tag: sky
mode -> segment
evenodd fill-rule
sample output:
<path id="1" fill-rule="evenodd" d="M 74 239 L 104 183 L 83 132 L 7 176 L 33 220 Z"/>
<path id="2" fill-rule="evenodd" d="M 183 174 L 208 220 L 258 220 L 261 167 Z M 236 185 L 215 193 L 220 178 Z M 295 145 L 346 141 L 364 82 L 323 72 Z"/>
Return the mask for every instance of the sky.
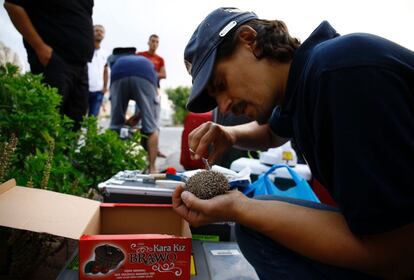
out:
<path id="1" fill-rule="evenodd" d="M 106 37 L 102 43 L 102 47 L 110 52 L 115 47 L 135 47 L 140 51 L 149 49 L 147 44 L 149 35 L 154 33 L 159 35 L 160 43 L 157 53 L 164 58 L 167 74 L 167 79 L 161 81 L 161 88 L 173 88 L 179 86 L 191 86 L 191 78 L 185 68 L 183 61 L 184 48 L 197 26 L 210 12 L 219 7 L 236 7 L 243 10 L 254 11 L 260 18 L 283 20 L 287 25 L 291 35 L 298 38 L 303 42 L 318 25 L 324 20 L 328 20 L 338 33 L 345 34 L 356 32 L 367 32 L 381 36 L 396 42 L 414 51 L 414 0 L 349 0 L 345 1 L 329 0 L 291 0 L 287 1 L 267 0 L 174 0 L 152 0 L 148 1 L 132 0 L 95 0 L 93 15 L 93 23 L 105 25 L 106 31 Z M 27 58 L 20 35 L 13 26 L 3 6 L 4 0 L 0 0 L 0 41 L 17 52 L 24 63 Z M 26 70 L 30 69 L 26 62 Z"/>

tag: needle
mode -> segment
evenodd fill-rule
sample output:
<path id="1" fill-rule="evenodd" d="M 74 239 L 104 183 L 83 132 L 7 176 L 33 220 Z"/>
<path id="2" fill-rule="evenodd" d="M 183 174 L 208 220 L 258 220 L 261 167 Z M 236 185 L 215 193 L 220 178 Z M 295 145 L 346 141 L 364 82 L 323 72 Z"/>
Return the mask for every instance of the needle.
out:
<path id="1" fill-rule="evenodd" d="M 203 157 L 202 160 L 205 165 L 205 166 L 207 170 L 211 170 L 211 168 L 209 164 L 208 159 L 207 159 Z"/>

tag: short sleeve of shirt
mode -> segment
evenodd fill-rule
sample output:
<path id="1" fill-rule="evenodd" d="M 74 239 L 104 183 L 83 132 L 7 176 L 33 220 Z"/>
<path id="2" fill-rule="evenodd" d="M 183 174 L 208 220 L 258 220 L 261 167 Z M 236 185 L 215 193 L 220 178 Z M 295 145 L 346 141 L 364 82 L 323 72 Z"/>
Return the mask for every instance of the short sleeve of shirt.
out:
<path id="1" fill-rule="evenodd" d="M 291 138 L 293 137 L 293 133 L 292 124 L 291 120 L 287 114 L 283 112 L 280 106 L 276 106 L 274 109 L 268 122 L 268 124 L 273 133 L 274 133 L 281 137 L 286 138 Z"/>
<path id="2" fill-rule="evenodd" d="M 323 106 L 315 109 L 325 112 L 329 129 L 328 141 L 324 143 L 327 147 L 318 148 L 332 150 L 331 160 L 332 170 L 330 181 L 333 187 L 332 192 L 352 231 L 361 234 L 368 234 L 384 232 L 413 222 L 414 204 L 414 96 L 413 89 L 402 78 L 401 72 L 397 74 L 389 69 L 365 66 L 326 72 L 320 76 L 320 91 L 325 93 L 326 102 Z"/>

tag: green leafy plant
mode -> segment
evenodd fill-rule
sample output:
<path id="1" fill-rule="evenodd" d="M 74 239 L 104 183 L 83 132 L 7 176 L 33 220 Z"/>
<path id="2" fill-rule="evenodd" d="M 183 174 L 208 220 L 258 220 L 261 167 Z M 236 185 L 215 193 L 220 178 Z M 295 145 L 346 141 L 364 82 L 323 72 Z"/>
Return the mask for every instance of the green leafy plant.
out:
<path id="1" fill-rule="evenodd" d="M 34 186 L 40 186 L 40 182 L 43 176 L 43 170 L 48 157 L 47 152 L 49 148 L 49 142 L 53 139 L 56 147 L 55 153 L 63 153 L 73 148 L 77 134 L 71 131 L 72 124 L 69 119 L 61 117 L 57 109 L 61 99 L 56 89 L 45 86 L 41 81 L 42 77 L 30 74 L 19 75 L 13 66 L 7 65 L 0 73 L 0 143 L 6 143 L 11 135 L 15 135 L 18 142 L 7 173 L 7 178 L 16 178 L 18 184 L 25 185 L 31 177 Z M 66 156 L 65 160 L 70 160 Z"/>
<path id="2" fill-rule="evenodd" d="M 85 130 L 81 142 L 83 142 L 78 151 L 73 157 L 77 170 L 84 174 L 88 174 L 88 178 L 91 185 L 96 186 L 98 183 L 108 179 L 120 170 L 131 169 L 143 169 L 146 165 L 146 153 L 140 144 L 141 134 L 136 132 L 131 139 L 125 140 L 121 140 L 116 132 L 109 130 L 99 133 L 96 119 L 92 117 L 87 119 L 82 123 Z"/>
<path id="3" fill-rule="evenodd" d="M 167 89 L 166 92 L 169 98 L 173 103 L 175 112 L 173 116 L 174 124 L 183 124 L 186 116 L 188 112 L 186 108 L 186 103 L 188 99 L 191 89 L 190 87 L 183 87 L 179 86 L 181 87 Z"/>
<path id="4" fill-rule="evenodd" d="M 78 195 L 84 195 L 92 188 L 96 188 L 97 184 L 108 179 L 120 170 L 131 169 L 143 170 L 146 166 L 146 151 L 139 145 L 141 136 L 138 131 L 131 140 L 121 140 L 115 132 L 109 130 L 99 131 L 96 118 L 86 118 L 82 124 L 83 129 L 77 132 L 73 132 L 73 122 L 66 117 L 62 117 L 59 113 L 58 108 L 61 98 L 56 89 L 46 86 L 42 82 L 42 76 L 29 73 L 22 75 L 18 74 L 15 67 L 10 65 L 0 70 L 0 178 L 2 182 L 9 178 L 15 178 L 18 185 L 28 185 Z"/>
<path id="5" fill-rule="evenodd" d="M 17 145 L 17 139 L 14 134 L 12 134 L 9 142 L 1 143 L 0 144 L 0 182 L 3 182 L 5 177 L 6 177 L 10 166 L 11 159 L 13 155 Z"/>

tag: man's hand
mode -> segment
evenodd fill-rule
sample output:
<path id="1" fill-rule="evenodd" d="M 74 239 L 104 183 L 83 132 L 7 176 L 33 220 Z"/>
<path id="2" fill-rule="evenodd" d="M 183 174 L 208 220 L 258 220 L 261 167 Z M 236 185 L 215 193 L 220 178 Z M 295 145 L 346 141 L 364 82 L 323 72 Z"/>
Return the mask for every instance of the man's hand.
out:
<path id="1" fill-rule="evenodd" d="M 245 200 L 249 199 L 238 191 L 231 191 L 223 195 L 220 195 L 208 200 L 203 200 L 198 198 L 188 191 L 185 191 L 183 186 L 178 186 L 172 196 L 173 207 L 175 211 L 192 225 L 195 226 L 199 226 L 215 222 L 224 221 L 235 221 L 240 210 L 241 212 L 243 208 L 242 206 Z"/>
<path id="2" fill-rule="evenodd" d="M 193 152 L 190 157 L 194 160 L 200 159 L 203 154 L 211 148 L 211 151 L 208 159 L 211 164 L 216 160 L 228 149 L 233 145 L 235 141 L 230 133 L 228 128 L 224 126 L 209 121 L 201 125 L 195 129 L 189 134 L 188 139 L 189 147 Z"/>
<path id="3" fill-rule="evenodd" d="M 36 49 L 35 49 L 37 56 L 41 64 L 45 67 L 47 66 L 52 56 L 53 49 L 48 45 L 46 44 L 44 44 Z"/>

